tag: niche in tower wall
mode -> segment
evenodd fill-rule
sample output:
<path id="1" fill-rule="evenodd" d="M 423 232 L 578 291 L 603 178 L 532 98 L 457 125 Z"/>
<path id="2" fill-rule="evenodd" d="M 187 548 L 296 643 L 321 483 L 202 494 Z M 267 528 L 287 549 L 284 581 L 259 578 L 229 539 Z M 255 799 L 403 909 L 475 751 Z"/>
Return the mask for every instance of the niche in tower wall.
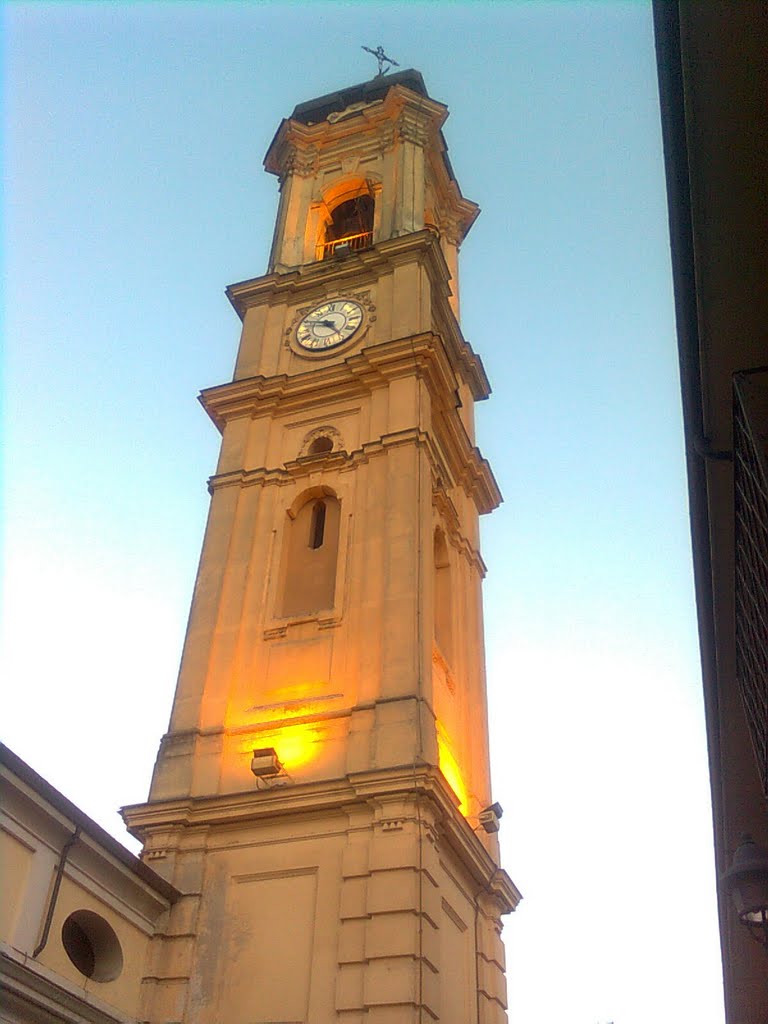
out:
<path id="1" fill-rule="evenodd" d="M 450 562 L 447 543 L 443 531 L 438 527 L 434 534 L 433 550 L 434 580 L 434 637 L 435 643 L 445 661 L 450 665 L 452 657 L 452 624 Z"/>
<path id="2" fill-rule="evenodd" d="M 340 504 L 335 495 L 325 494 L 321 496 L 309 495 L 294 516 L 287 515 L 283 541 L 278 604 L 278 616 L 293 617 L 312 614 L 333 607 L 337 569 L 340 519 Z"/>

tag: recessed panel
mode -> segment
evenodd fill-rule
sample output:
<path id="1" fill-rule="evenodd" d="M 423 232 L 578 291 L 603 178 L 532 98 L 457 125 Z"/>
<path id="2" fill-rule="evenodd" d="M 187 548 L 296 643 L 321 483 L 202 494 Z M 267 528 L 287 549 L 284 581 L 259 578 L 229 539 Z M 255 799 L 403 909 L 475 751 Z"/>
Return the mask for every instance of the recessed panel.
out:
<path id="1" fill-rule="evenodd" d="M 316 873 L 314 869 L 233 878 L 229 899 L 228 926 L 230 940 L 227 945 L 228 964 L 220 1019 L 228 1024 L 303 1024 L 308 1018 L 316 904 Z"/>

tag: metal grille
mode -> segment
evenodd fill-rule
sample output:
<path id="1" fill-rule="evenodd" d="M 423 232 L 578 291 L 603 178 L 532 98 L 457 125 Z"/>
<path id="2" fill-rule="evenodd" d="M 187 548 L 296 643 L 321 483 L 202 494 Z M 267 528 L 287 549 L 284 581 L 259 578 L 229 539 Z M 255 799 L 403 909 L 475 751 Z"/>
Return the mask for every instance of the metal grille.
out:
<path id="1" fill-rule="evenodd" d="M 372 243 L 372 231 L 367 231 L 326 242 L 323 246 L 323 254 L 322 258 L 325 259 L 332 255 L 335 251 L 341 247 L 345 247 L 349 251 L 356 251 L 370 247 Z"/>
<path id="2" fill-rule="evenodd" d="M 738 681 L 758 762 L 764 793 L 768 798 L 768 369 L 735 375 L 734 384 L 734 434 L 736 667 Z"/>

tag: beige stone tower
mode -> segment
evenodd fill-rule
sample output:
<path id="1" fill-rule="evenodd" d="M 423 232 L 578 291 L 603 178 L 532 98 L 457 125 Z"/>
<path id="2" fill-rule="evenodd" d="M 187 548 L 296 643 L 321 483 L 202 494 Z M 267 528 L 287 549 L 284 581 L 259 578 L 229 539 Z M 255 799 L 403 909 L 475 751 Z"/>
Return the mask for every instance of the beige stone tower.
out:
<path id="1" fill-rule="evenodd" d="M 144 1019 L 189 1024 L 386 1024 L 432 1021 L 485 1024 L 507 1019 L 500 916 L 514 908 L 520 895 L 499 865 L 489 774 L 478 517 L 499 504 L 497 483 L 474 443 L 473 404 L 489 395 L 487 376 L 458 326 L 457 251 L 479 208 L 461 196 L 440 131 L 448 110 L 428 96 L 420 74 L 406 70 L 300 105 L 276 132 L 264 163 L 280 180 L 280 203 L 268 274 L 227 289 L 243 329 L 233 382 L 203 391 L 201 401 L 222 435 L 221 456 L 210 485 L 211 505 L 169 730 L 162 740 L 148 803 L 124 809 L 129 829 L 145 843 L 143 858 L 185 894 L 155 944 L 145 987 Z"/>

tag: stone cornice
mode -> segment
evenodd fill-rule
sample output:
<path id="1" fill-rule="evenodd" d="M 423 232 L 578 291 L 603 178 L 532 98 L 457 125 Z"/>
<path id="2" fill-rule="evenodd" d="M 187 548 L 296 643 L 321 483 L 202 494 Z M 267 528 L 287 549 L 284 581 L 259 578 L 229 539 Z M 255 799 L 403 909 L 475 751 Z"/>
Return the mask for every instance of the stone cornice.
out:
<path id="1" fill-rule="evenodd" d="M 314 261 L 287 271 L 275 272 L 232 284 L 226 288 L 226 295 L 242 321 L 248 309 L 259 305 L 285 302 L 296 303 L 310 299 L 312 290 L 349 287 L 348 282 L 353 282 L 354 287 L 376 280 L 383 272 L 391 269 L 398 257 L 406 253 L 418 254 L 431 247 L 434 233 L 426 230 L 380 241 L 370 248 L 351 253 L 344 258 Z M 445 280 L 448 281 L 448 271 L 445 267 Z"/>
<path id="2" fill-rule="evenodd" d="M 177 891 L 51 785 L 5 745 L 0 744 L 0 788 L 3 812 L 21 822 L 34 823 L 39 836 L 49 835 L 49 841 L 57 849 L 76 828 L 80 830 L 79 840 L 69 858 L 69 863 L 79 868 L 83 865 L 98 884 L 107 885 L 127 904 L 151 914 L 159 914 L 180 895 Z"/>
<path id="3" fill-rule="evenodd" d="M 247 487 L 286 486 L 305 478 L 309 480 L 321 467 L 323 471 L 349 472 L 375 458 L 383 456 L 390 448 L 406 444 L 417 444 L 423 446 L 429 460 L 434 480 L 440 480 L 444 478 L 440 471 L 445 467 L 439 451 L 431 438 L 415 429 L 385 435 L 349 453 L 341 451 L 322 456 L 305 456 L 289 462 L 282 467 L 261 467 L 251 470 L 238 470 L 211 476 L 208 481 L 209 493 L 230 487 L 242 488 Z M 486 576 L 487 568 L 478 550 L 458 529 L 458 515 L 440 483 L 439 499 L 433 496 L 433 502 L 442 509 L 447 506 L 454 510 L 450 522 L 450 534 L 454 544 L 482 577 Z M 488 505 L 480 508 L 480 513 L 492 511 L 494 506 Z"/>
<path id="4" fill-rule="evenodd" d="M 392 265 L 391 261 L 404 253 L 417 252 L 429 248 L 434 235 L 429 229 L 380 241 L 370 248 L 353 252 L 342 259 L 330 259 L 310 262 L 287 271 L 275 272 L 232 284 L 226 288 L 226 294 L 242 321 L 248 308 L 267 303 L 277 303 L 281 301 L 300 301 L 302 291 L 338 283 L 343 287 L 350 278 L 357 282 L 366 278 L 365 271 L 369 271 L 369 279 L 373 280 Z M 446 267 L 445 275 L 447 280 L 448 272 Z"/>
<path id="5" fill-rule="evenodd" d="M 93 993 L 75 985 L 67 979 L 5 943 L 0 941 L 0 986 L 3 990 L 3 1007 L 15 1020 L 43 1020 L 58 1024 L 135 1024 L 134 1019 L 101 999 Z"/>
<path id="6" fill-rule="evenodd" d="M 481 887 L 501 903 L 502 913 L 509 913 L 515 909 L 522 896 L 505 871 L 499 867 L 474 833 L 466 820 L 458 810 L 458 801 L 437 767 L 425 764 L 392 769 L 383 769 L 359 773 L 349 777 L 357 797 L 377 800 L 395 794 L 420 793 L 429 797 L 438 816 L 438 831 Z"/>
<path id="7" fill-rule="evenodd" d="M 453 501 L 442 485 L 440 479 L 436 478 L 433 484 L 433 492 L 432 499 L 433 507 L 437 513 L 451 543 L 458 552 L 472 565 L 483 579 L 487 573 L 487 567 L 479 551 L 461 531 L 459 516 Z"/>
<path id="8" fill-rule="evenodd" d="M 490 512 L 501 502 L 501 495 L 489 465 L 476 447 L 472 446 L 459 419 L 444 397 L 453 393 L 453 381 L 445 347 L 437 335 L 428 332 L 364 349 L 339 363 L 316 367 L 299 374 L 249 378 L 205 390 L 199 396 L 202 404 L 220 431 L 229 419 L 273 415 L 278 408 L 285 411 L 328 405 L 332 401 L 353 398 L 385 385 L 390 380 L 416 373 L 425 381 L 436 404 L 442 408 L 442 414 L 436 418 L 433 427 L 445 452 L 453 482 L 474 499 L 480 513 Z M 279 466 L 272 469 L 264 467 L 262 471 L 271 473 L 292 472 Z"/>
<path id="9" fill-rule="evenodd" d="M 342 291 L 353 284 L 356 288 L 378 279 L 382 274 L 405 260 L 419 260 L 429 276 L 433 294 L 433 314 L 455 369 L 467 383 L 475 400 L 482 400 L 490 396 L 491 388 L 481 360 L 464 337 L 448 302 L 450 275 L 435 232 L 427 229 L 379 242 L 369 249 L 353 253 L 344 259 L 313 262 L 288 272 L 272 273 L 231 285 L 226 290 L 226 295 L 242 321 L 248 309 L 262 305 L 308 302 L 331 288 Z"/>
<path id="10" fill-rule="evenodd" d="M 440 200 L 441 226 L 452 244 L 460 245 L 480 212 L 476 204 L 462 196 L 451 167 L 441 129 L 448 115 L 446 106 L 399 84 L 393 84 L 384 98 L 353 105 L 348 112 L 338 112 L 327 119 L 311 124 L 289 118 L 282 121 L 265 156 L 264 165 L 267 171 L 278 176 L 282 183 L 289 174 L 305 177 L 315 176 L 342 163 L 345 155 L 353 153 L 363 161 L 377 153 L 384 153 L 400 142 L 420 146 L 428 155 L 429 176 Z"/>
<path id="11" fill-rule="evenodd" d="M 438 140 L 440 128 L 448 116 L 446 107 L 401 85 L 393 85 L 384 99 L 360 106 L 351 116 L 322 121 L 309 125 L 291 118 L 282 121 L 264 159 L 264 168 L 282 179 L 294 170 L 297 153 L 329 154 L 335 157 L 344 149 L 344 143 L 349 139 L 357 150 L 366 135 L 374 146 L 381 146 L 382 142 L 391 145 L 394 140 L 393 125 L 399 135 L 402 129 L 410 142 L 415 133 L 419 138 L 418 144 L 426 145 L 430 140 L 439 151 Z"/>
<path id="12" fill-rule="evenodd" d="M 176 829 L 193 827 L 203 830 L 249 822 L 265 821 L 282 817 L 333 811 L 346 814 L 356 804 L 376 802 L 393 797 L 423 796 L 429 800 L 440 835 L 458 857 L 482 891 L 496 899 L 504 913 L 513 911 L 522 897 L 507 874 L 498 866 L 457 809 L 457 801 L 437 768 L 426 763 L 357 773 L 348 777 L 319 782 L 301 783 L 261 790 L 207 797 L 187 797 L 124 807 L 121 812 L 131 834 L 144 842 L 156 829 L 166 833 Z M 200 832 L 200 841 L 205 842 L 204 831 Z"/>
<path id="13" fill-rule="evenodd" d="M 431 181 L 435 191 L 441 231 L 451 243 L 459 247 L 480 213 L 480 206 L 463 196 L 456 181 L 446 173 L 443 153 L 430 149 L 428 163 Z"/>

